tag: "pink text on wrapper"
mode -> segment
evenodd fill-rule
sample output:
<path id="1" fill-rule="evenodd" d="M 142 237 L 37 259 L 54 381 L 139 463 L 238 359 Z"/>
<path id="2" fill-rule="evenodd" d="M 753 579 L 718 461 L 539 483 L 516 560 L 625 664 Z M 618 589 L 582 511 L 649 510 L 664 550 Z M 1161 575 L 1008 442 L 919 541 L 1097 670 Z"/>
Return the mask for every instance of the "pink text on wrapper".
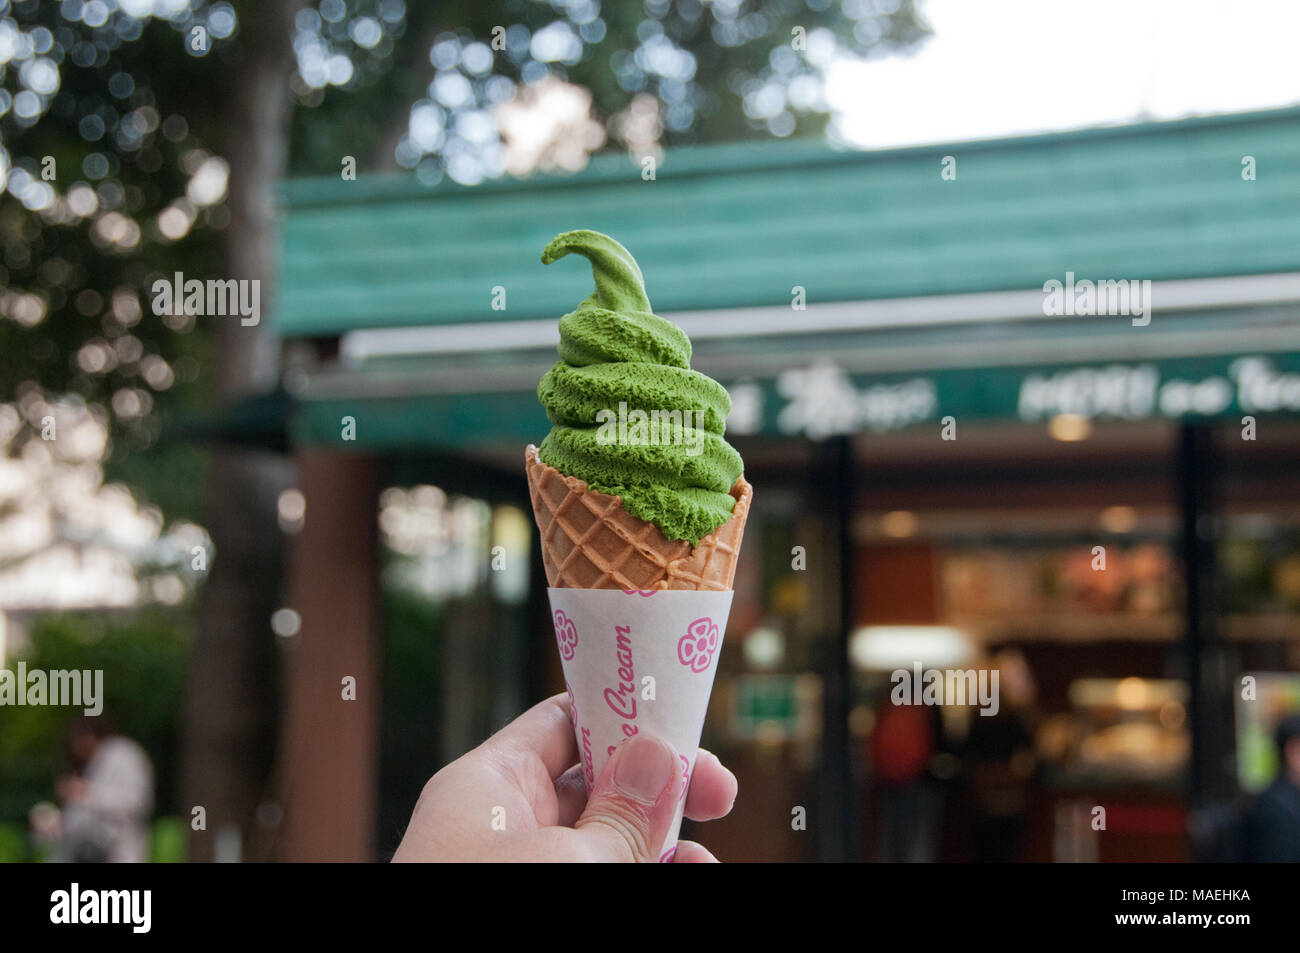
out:
<path id="1" fill-rule="evenodd" d="M 581 728 L 582 742 L 582 753 L 584 772 L 587 782 L 589 791 L 594 785 L 594 780 L 593 759 L 591 747 L 590 729 L 583 727 Z"/>
<path id="2" fill-rule="evenodd" d="M 572 719 L 580 732 L 584 772 L 589 790 L 594 786 L 594 770 L 591 746 L 590 729 L 586 727 L 581 727 L 575 698 L 571 685 L 566 681 L 565 685 L 569 700 Z"/>
<path id="3" fill-rule="evenodd" d="M 629 626 L 616 626 L 616 654 L 618 665 L 617 671 L 618 681 L 616 688 L 612 687 L 604 689 L 604 697 L 607 704 L 615 714 L 624 719 L 622 727 L 623 734 L 628 738 L 637 733 L 637 728 L 634 723 L 637 716 L 636 687 L 630 630 Z M 610 745 L 607 753 L 612 754 L 616 746 Z"/>

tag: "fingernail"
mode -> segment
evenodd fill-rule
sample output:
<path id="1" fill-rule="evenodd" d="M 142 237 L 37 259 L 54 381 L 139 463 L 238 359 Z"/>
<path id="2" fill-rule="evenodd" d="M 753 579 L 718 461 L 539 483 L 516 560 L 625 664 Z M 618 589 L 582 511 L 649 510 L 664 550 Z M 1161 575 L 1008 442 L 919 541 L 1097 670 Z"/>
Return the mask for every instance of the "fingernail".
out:
<path id="1" fill-rule="evenodd" d="M 672 781 L 676 771 L 676 756 L 661 740 L 648 735 L 637 734 L 628 739 L 617 754 L 618 759 L 613 778 L 614 786 L 624 795 L 644 803 L 653 803 L 658 800 L 667 785 Z"/>

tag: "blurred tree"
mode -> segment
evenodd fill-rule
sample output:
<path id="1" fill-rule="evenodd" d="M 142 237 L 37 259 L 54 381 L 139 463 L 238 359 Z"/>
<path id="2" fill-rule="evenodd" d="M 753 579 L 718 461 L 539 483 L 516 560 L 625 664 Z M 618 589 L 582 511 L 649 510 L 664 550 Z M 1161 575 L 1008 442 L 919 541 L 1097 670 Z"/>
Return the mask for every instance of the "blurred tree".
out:
<path id="1" fill-rule="evenodd" d="M 642 3 L 593 0 L 455 0 L 405 5 L 401 0 L 326 0 L 296 16 L 294 46 L 299 67 L 293 86 L 299 106 L 294 115 L 291 168 L 296 173 L 339 174 L 342 154 L 353 155 L 361 172 L 407 167 L 431 184 L 445 176 L 470 185 L 507 169 L 498 107 L 513 98 L 564 81 L 589 91 L 595 116 L 616 143 L 640 153 L 650 146 L 822 133 L 829 117 L 822 81 L 832 62 L 843 57 L 876 56 L 910 48 L 929 33 L 912 0 L 646 0 Z M 602 144 L 603 140 L 541 157 L 544 165 L 573 165 Z"/>
<path id="2" fill-rule="evenodd" d="M 203 460 L 188 448 L 158 443 L 164 424 L 188 408 L 221 406 L 277 388 L 279 349 L 264 327 L 157 306 L 153 282 L 179 271 L 188 277 L 261 280 L 264 311 L 272 308 L 273 188 L 282 171 L 339 175 L 351 156 L 359 174 L 404 167 L 430 185 L 446 177 L 468 185 L 509 171 L 579 166 L 591 152 L 614 143 L 640 156 L 677 143 L 821 133 L 828 122 L 822 79 L 834 59 L 908 48 L 926 34 L 912 0 L 564 0 L 446 0 L 408 4 L 402 0 L 60 0 L 0 0 L 0 444 L 15 455 L 38 443 L 52 406 L 69 395 L 101 413 L 109 432 L 106 475 L 127 480 L 138 497 L 159 503 L 169 519 L 192 518 L 207 526 L 215 545 L 192 662 L 186 733 L 186 801 L 206 804 L 210 826 L 250 830 L 269 777 L 273 738 L 274 646 L 268 623 L 279 593 L 281 540 L 275 515 L 276 496 L 290 478 L 282 459 L 248 445 L 251 434 L 232 433 L 213 451 L 205 481 Z M 212 840 L 199 837 L 194 854 L 207 857 Z"/>
<path id="3" fill-rule="evenodd" d="M 64 393 L 109 409 L 108 471 L 129 474 L 138 495 L 164 497 L 172 517 L 193 511 L 210 529 L 215 544 L 191 666 L 184 785 L 186 802 L 206 806 L 211 830 L 248 828 L 265 792 L 274 746 L 274 648 L 268 621 L 277 604 L 280 554 L 274 499 L 288 480 L 287 462 L 275 455 L 225 443 L 212 452 L 208 494 L 186 449 L 156 444 L 164 421 L 179 410 L 264 392 L 277 384 L 278 356 L 272 337 L 234 317 L 204 316 L 160 305 L 153 284 L 178 272 L 202 279 L 216 276 L 258 280 L 269 298 L 274 183 L 283 171 L 293 56 L 289 33 L 297 1 L 204 4 L 187 0 L 66 0 L 58 4 L 0 0 L 3 136 L 0 157 L 6 188 L 0 207 L 0 235 L 5 251 L 0 328 L 0 399 L 11 401 L 5 433 L 9 453 L 38 451 L 52 407 Z M 195 838 L 196 856 L 209 855 L 212 837 Z"/>
<path id="4" fill-rule="evenodd" d="M 274 756 L 276 654 L 269 622 L 279 603 L 284 548 L 277 517 L 277 497 L 291 485 L 292 473 L 286 457 L 255 447 L 223 443 L 213 451 L 209 525 L 216 552 L 204 593 L 187 700 L 184 789 L 190 803 L 206 805 L 210 835 L 191 838 L 191 857 L 208 860 L 226 829 L 236 832 L 244 844 L 267 792 Z M 220 88 L 221 143 L 229 164 L 229 220 L 221 244 L 223 275 L 260 282 L 262 302 L 273 295 L 274 187 L 284 171 L 290 103 L 287 82 L 294 66 L 290 38 L 293 13 L 300 0 L 250 0 L 235 7 L 243 30 Z M 278 346 L 264 327 L 229 318 L 215 323 L 215 390 L 224 405 L 278 388 Z"/>

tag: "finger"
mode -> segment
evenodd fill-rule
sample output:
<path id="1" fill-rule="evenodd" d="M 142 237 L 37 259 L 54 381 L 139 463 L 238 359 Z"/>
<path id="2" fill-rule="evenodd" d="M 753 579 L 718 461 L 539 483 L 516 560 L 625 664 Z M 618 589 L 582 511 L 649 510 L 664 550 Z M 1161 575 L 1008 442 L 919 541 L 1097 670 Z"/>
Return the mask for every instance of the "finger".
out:
<path id="1" fill-rule="evenodd" d="M 717 757 L 705 749 L 699 749 L 690 781 L 684 812 L 685 816 L 694 821 L 714 820 L 725 816 L 729 813 L 737 797 L 738 785 L 735 775 L 721 763 Z"/>
<path id="2" fill-rule="evenodd" d="M 679 841 L 672 863 L 719 863 L 716 857 L 709 851 L 698 843 L 691 841 Z"/>
<path id="3" fill-rule="evenodd" d="M 675 815 L 681 788 L 681 768 L 676 750 L 666 741 L 648 733 L 642 732 L 625 739 L 598 777 L 590 798 L 574 828 L 584 836 L 592 860 L 607 862 L 656 862 Z"/>
<path id="4" fill-rule="evenodd" d="M 588 793 L 583 770 L 581 765 L 574 765 L 555 781 L 555 786 L 558 809 L 557 825 L 573 828 L 585 807 L 588 799 Z"/>
<path id="5" fill-rule="evenodd" d="M 485 746 L 500 754 L 508 756 L 530 756 L 539 758 L 545 766 L 549 776 L 553 780 L 559 777 L 579 758 L 569 708 L 567 694 L 558 694 L 534 706 L 499 731 L 485 742 Z"/>

